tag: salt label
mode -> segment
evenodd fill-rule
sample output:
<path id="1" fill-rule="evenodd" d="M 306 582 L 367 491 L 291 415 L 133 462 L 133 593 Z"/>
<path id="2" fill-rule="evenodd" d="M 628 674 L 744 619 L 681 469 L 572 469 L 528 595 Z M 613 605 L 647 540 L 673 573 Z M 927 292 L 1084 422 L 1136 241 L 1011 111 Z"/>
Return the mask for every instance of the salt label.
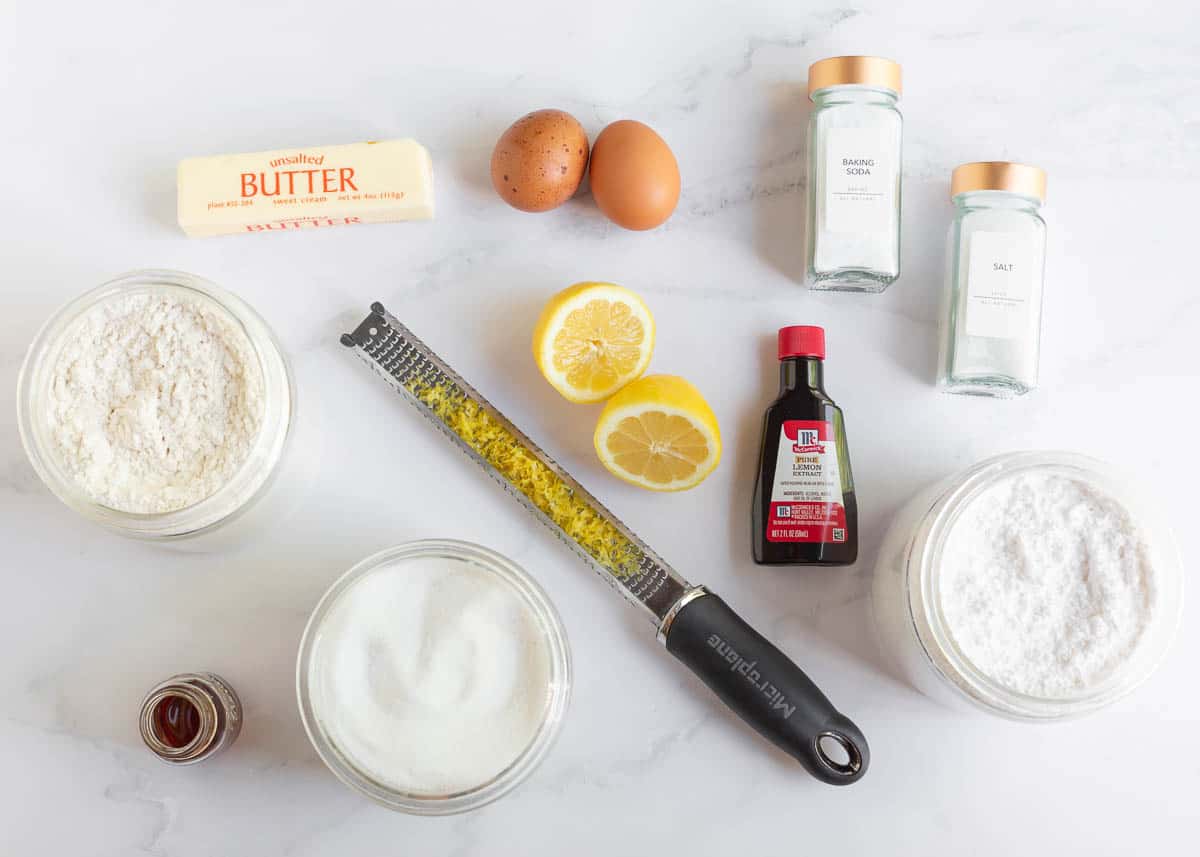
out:
<path id="1" fill-rule="evenodd" d="M 966 329 L 969 336 L 1004 338 L 1024 337 L 1030 330 L 1033 321 L 1035 280 L 1034 247 L 1024 234 L 980 230 L 971 235 L 968 247 Z"/>

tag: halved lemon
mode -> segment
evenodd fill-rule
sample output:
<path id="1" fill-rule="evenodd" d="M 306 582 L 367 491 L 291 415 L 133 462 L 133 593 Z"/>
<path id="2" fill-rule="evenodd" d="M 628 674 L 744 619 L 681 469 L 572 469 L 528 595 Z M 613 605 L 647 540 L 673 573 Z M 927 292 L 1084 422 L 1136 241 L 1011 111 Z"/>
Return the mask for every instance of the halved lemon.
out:
<path id="1" fill-rule="evenodd" d="M 633 484 L 659 491 L 684 490 L 698 485 L 717 467 L 721 456 L 721 439 L 716 417 L 698 390 L 682 377 L 669 375 L 650 375 L 630 383 L 608 401 L 601 414 L 594 435 L 595 450 L 604 466 L 615 475 Z"/>
<path id="2" fill-rule="evenodd" d="M 584 282 L 572 286 L 558 293 L 547 302 L 535 327 L 532 344 L 535 361 L 546 380 L 571 402 L 596 402 L 604 400 L 644 372 L 652 355 L 655 332 L 653 317 L 642 299 L 630 290 L 611 283 Z"/>

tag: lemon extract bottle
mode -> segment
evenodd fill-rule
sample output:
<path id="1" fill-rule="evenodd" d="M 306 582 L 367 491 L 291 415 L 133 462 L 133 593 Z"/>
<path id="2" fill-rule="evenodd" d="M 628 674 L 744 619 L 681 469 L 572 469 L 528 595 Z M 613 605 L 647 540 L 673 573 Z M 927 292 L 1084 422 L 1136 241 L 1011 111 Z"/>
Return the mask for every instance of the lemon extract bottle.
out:
<path id="1" fill-rule="evenodd" d="M 763 565 L 847 565 L 856 562 L 858 549 L 858 514 L 842 411 L 824 390 L 825 332 L 816 326 L 790 326 L 779 329 L 780 394 L 765 414 L 752 512 L 754 561 Z"/>

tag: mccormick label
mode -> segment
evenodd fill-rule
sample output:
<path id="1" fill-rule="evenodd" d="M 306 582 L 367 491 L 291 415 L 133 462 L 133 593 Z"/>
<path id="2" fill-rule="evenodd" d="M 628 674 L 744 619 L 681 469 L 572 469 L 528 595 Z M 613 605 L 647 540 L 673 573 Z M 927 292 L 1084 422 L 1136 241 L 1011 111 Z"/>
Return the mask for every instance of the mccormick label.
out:
<path id="1" fill-rule="evenodd" d="M 766 529 L 766 540 L 772 542 L 839 543 L 847 541 L 846 518 L 837 451 L 832 424 L 824 421 L 791 421 L 785 421 L 782 428 Z"/>

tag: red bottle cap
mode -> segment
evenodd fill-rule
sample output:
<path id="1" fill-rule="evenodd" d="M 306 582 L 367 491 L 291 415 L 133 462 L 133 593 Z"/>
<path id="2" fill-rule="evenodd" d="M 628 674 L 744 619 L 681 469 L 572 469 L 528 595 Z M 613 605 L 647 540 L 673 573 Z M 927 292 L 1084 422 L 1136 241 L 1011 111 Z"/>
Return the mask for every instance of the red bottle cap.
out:
<path id="1" fill-rule="evenodd" d="M 778 333 L 778 356 L 780 360 L 791 357 L 814 357 L 825 360 L 825 334 L 823 328 L 815 326 L 796 325 L 781 328 Z"/>

